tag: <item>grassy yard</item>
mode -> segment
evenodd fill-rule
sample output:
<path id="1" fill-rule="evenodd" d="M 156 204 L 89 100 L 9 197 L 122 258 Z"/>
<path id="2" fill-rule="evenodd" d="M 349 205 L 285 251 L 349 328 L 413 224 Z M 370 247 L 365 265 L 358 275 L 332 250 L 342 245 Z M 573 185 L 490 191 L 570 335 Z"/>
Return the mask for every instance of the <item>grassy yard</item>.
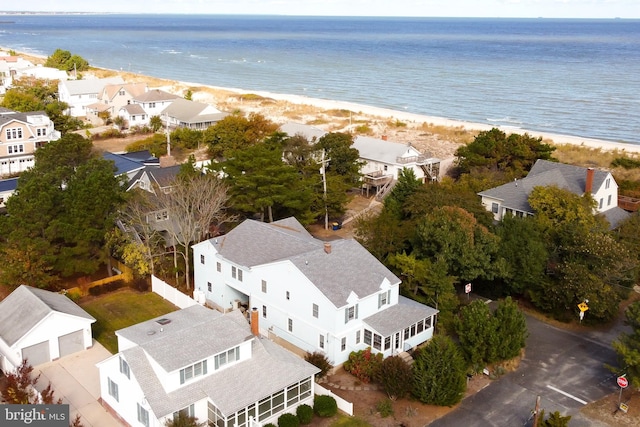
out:
<path id="1" fill-rule="evenodd" d="M 80 304 L 82 308 L 98 320 L 93 325 L 93 337 L 112 353 L 118 353 L 115 331 L 179 309 L 155 293 L 140 293 L 129 289 L 125 289 L 116 292 L 97 297 Z"/>

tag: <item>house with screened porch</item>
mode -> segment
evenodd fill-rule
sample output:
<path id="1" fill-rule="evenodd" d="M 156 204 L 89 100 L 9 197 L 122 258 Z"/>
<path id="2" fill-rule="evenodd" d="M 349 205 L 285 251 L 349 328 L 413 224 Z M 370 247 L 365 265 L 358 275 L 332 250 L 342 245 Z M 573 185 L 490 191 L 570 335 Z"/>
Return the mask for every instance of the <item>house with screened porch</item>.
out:
<path id="1" fill-rule="evenodd" d="M 404 352 L 432 338 L 438 310 L 399 295 L 400 280 L 353 238 L 325 242 L 314 238 L 294 217 L 270 223 L 246 220 L 226 234 L 194 245 L 194 280 L 196 292 L 203 296 L 207 304 L 225 312 L 238 310 L 246 312 L 256 309 L 260 315 L 260 332 L 269 337 L 283 339 L 304 352 L 322 351 L 334 366 L 345 362 L 351 352 L 370 348 L 386 357 Z"/>
<path id="2" fill-rule="evenodd" d="M 100 374 L 101 404 L 128 426 L 163 427 L 181 412 L 215 427 L 259 427 L 267 423 L 277 423 L 277 418 L 284 413 L 294 413 L 300 404 L 313 405 L 314 387 L 314 375 L 320 370 L 299 357 L 258 334 L 259 313 L 254 314 L 251 325 L 239 311 L 224 314 L 199 305 L 194 305 L 130 327 L 116 331 L 119 352 L 97 364 Z"/>

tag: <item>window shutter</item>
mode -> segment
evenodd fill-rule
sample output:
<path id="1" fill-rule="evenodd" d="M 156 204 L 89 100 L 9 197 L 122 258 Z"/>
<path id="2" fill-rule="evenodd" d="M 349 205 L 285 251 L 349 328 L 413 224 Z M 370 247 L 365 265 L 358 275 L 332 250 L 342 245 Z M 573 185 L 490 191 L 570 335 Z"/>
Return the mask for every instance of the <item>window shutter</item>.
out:
<path id="1" fill-rule="evenodd" d="M 355 319 L 358 319 L 358 304 L 356 304 L 355 307 Z"/>
<path id="2" fill-rule="evenodd" d="M 180 384 L 184 384 L 185 380 L 185 374 L 184 376 L 185 372 L 184 369 L 181 369 L 180 372 Z"/>
<path id="3" fill-rule="evenodd" d="M 347 307 L 345 310 L 345 324 L 348 323 L 349 318 L 348 317 L 349 308 Z"/>
<path id="4" fill-rule="evenodd" d="M 202 374 L 205 375 L 207 374 L 207 360 L 205 359 L 202 363 Z"/>

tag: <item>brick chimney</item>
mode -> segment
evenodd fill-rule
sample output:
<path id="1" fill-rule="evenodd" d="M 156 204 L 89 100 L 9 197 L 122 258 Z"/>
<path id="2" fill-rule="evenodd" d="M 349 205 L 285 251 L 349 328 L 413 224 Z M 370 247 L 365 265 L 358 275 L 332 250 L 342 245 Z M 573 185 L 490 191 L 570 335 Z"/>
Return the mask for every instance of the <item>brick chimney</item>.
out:
<path id="1" fill-rule="evenodd" d="M 593 168 L 588 168 L 586 172 L 586 174 L 585 193 L 591 193 L 593 188 L 594 170 Z"/>
<path id="2" fill-rule="evenodd" d="M 324 242 L 324 249 L 325 253 L 330 254 L 331 252 L 331 243 L 329 242 Z"/>
<path id="3" fill-rule="evenodd" d="M 257 337 L 260 336 L 259 327 L 259 315 L 257 307 L 253 307 L 251 313 L 251 322 L 250 322 L 252 334 Z"/>

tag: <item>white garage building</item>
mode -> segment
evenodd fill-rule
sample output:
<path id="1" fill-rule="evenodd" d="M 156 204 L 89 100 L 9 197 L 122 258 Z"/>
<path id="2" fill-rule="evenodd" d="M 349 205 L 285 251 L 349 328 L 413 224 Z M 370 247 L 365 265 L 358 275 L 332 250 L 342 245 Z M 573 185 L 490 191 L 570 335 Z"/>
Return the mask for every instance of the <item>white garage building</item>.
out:
<path id="1" fill-rule="evenodd" d="M 67 297 L 57 293 L 22 285 L 15 290 L 6 298 L 0 302 L 0 369 L 5 372 L 13 371 L 25 358 L 33 367 L 88 348 L 92 346 L 91 324 L 96 320 Z"/>

